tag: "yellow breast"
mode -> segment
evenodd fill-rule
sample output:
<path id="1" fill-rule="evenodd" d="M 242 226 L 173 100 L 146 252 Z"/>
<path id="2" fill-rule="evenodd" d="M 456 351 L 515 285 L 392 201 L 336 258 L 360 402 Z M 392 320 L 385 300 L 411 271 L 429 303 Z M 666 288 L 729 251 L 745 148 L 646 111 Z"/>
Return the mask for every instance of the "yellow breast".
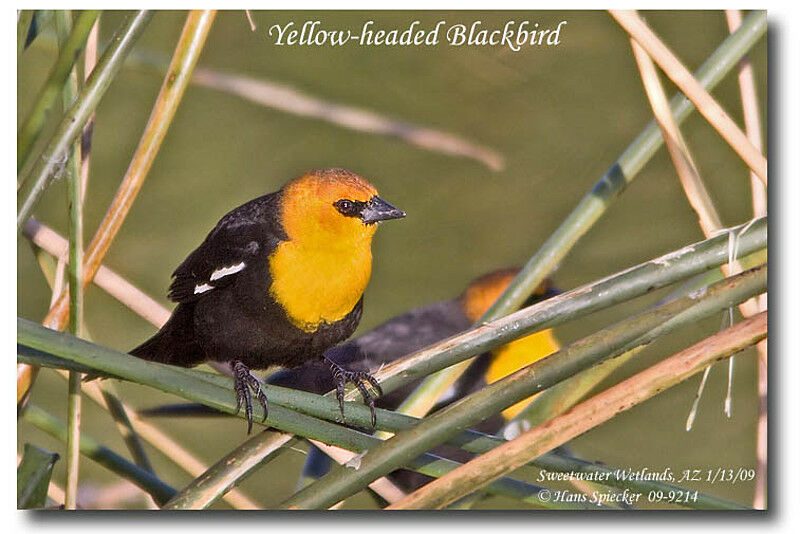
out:
<path id="1" fill-rule="evenodd" d="M 359 246 L 317 246 L 309 246 L 293 241 L 285 241 L 280 243 L 270 258 L 270 272 L 273 281 L 270 290 L 271 295 L 284 309 L 291 323 L 305 332 L 313 333 L 324 323 L 332 323 L 343 319 L 358 303 L 370 279 L 372 258 L 369 243 Z"/>
<path id="2" fill-rule="evenodd" d="M 554 337 L 551 330 L 545 330 L 517 340 L 502 347 L 494 352 L 492 361 L 487 371 L 486 376 L 487 383 L 492 383 L 559 350 L 560 346 Z M 502 413 L 506 420 L 511 419 L 526 407 L 537 395 L 534 395 L 506 409 Z"/>

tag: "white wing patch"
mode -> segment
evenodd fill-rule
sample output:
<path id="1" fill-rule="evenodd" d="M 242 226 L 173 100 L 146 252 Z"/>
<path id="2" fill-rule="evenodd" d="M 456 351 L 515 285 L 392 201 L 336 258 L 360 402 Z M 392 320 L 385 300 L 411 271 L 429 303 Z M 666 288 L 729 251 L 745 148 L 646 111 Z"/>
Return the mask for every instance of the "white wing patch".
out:
<path id="1" fill-rule="evenodd" d="M 214 281 L 229 275 L 237 273 L 244 269 L 246 265 L 245 262 L 241 262 L 235 265 L 220 268 L 213 271 L 210 277 L 210 281 Z M 203 287 L 198 285 L 195 289 L 195 293 L 198 294 L 198 288 Z"/>
<path id="2" fill-rule="evenodd" d="M 246 265 L 244 261 L 231 266 L 218 268 L 212 272 L 209 278 L 209 282 L 195 285 L 194 294 L 196 295 L 204 293 L 216 288 L 209 283 L 239 272 L 244 269 Z"/>
<path id="3" fill-rule="evenodd" d="M 203 283 L 205 284 L 199 284 L 195 286 L 194 290 L 194 294 L 200 294 L 210 290 L 214 289 L 214 287 L 207 283 Z"/>

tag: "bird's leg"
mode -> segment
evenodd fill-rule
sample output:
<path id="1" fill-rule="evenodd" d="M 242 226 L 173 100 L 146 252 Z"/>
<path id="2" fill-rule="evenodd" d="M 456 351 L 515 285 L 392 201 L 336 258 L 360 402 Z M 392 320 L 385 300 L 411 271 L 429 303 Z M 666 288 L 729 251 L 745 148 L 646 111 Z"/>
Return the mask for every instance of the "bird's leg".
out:
<path id="1" fill-rule="evenodd" d="M 236 414 L 244 404 L 245 412 L 248 423 L 248 434 L 250 434 L 252 427 L 252 415 L 251 390 L 257 397 L 263 409 L 264 415 L 262 421 L 266 421 L 268 412 L 268 404 L 267 399 L 261 388 L 261 383 L 257 377 L 251 373 L 249 369 L 245 364 L 238 360 L 232 360 L 231 365 L 234 377 L 234 388 L 237 398 Z"/>
<path id="2" fill-rule="evenodd" d="M 359 390 L 365 403 L 369 406 L 371 414 L 371 419 L 372 427 L 376 428 L 375 399 L 383 394 L 382 389 L 376 379 L 371 375 L 364 371 L 349 371 L 343 368 L 328 357 L 324 357 L 330 366 L 334 381 L 336 385 L 337 399 L 339 403 L 340 411 L 344 422 L 344 389 L 345 383 L 350 382 Z M 368 389 L 367 385 L 371 386 L 377 392 L 377 396 L 373 396 Z"/>

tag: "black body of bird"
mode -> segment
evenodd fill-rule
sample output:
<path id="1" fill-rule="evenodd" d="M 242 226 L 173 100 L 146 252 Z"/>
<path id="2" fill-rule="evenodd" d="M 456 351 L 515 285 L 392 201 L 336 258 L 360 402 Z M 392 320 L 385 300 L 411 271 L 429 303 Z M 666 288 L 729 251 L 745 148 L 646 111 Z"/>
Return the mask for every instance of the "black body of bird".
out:
<path id="1" fill-rule="evenodd" d="M 249 433 L 252 426 L 251 388 L 261 404 L 267 417 L 267 400 L 250 369 L 263 369 L 276 365 L 291 368 L 313 360 L 322 360 L 326 350 L 349 337 L 355 330 L 362 315 L 362 296 L 371 274 L 371 240 L 379 221 L 404 217 L 404 213 L 382 200 L 373 186 L 358 175 L 340 168 L 311 172 L 285 185 L 282 189 L 239 206 L 224 216 L 196 250 L 175 270 L 168 297 L 178 304 L 167 323 L 152 337 L 129 353 L 147 360 L 188 367 L 209 361 L 229 362 L 233 371 L 238 410 L 245 405 Z M 353 381 L 365 392 L 364 382 L 381 391 L 376 381 L 367 373 L 353 372 L 327 362 L 339 389 L 343 390 L 344 381 Z M 364 399 L 372 406 L 373 399 L 369 394 Z"/>

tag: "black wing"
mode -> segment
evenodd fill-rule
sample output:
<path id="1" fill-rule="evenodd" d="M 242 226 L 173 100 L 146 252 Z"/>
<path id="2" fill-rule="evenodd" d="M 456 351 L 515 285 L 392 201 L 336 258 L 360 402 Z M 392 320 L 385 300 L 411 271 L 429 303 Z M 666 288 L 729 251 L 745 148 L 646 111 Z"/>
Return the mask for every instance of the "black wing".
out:
<path id="1" fill-rule="evenodd" d="M 382 365 L 387 364 L 469 328 L 470 322 L 463 312 L 457 301 L 444 301 L 421 307 L 394 317 L 372 330 L 353 340 L 358 344 L 363 354 L 369 359 L 371 370 L 375 371 Z"/>
<path id="2" fill-rule="evenodd" d="M 287 239 L 283 230 L 277 220 L 280 191 L 253 200 L 231 211 L 221 219 L 199 247 L 190 254 L 172 275 L 174 279 L 169 288 L 168 299 L 180 303 L 195 301 L 212 291 L 229 285 L 241 272 L 245 270 L 259 257 L 265 257 L 276 245 L 278 241 Z"/>

